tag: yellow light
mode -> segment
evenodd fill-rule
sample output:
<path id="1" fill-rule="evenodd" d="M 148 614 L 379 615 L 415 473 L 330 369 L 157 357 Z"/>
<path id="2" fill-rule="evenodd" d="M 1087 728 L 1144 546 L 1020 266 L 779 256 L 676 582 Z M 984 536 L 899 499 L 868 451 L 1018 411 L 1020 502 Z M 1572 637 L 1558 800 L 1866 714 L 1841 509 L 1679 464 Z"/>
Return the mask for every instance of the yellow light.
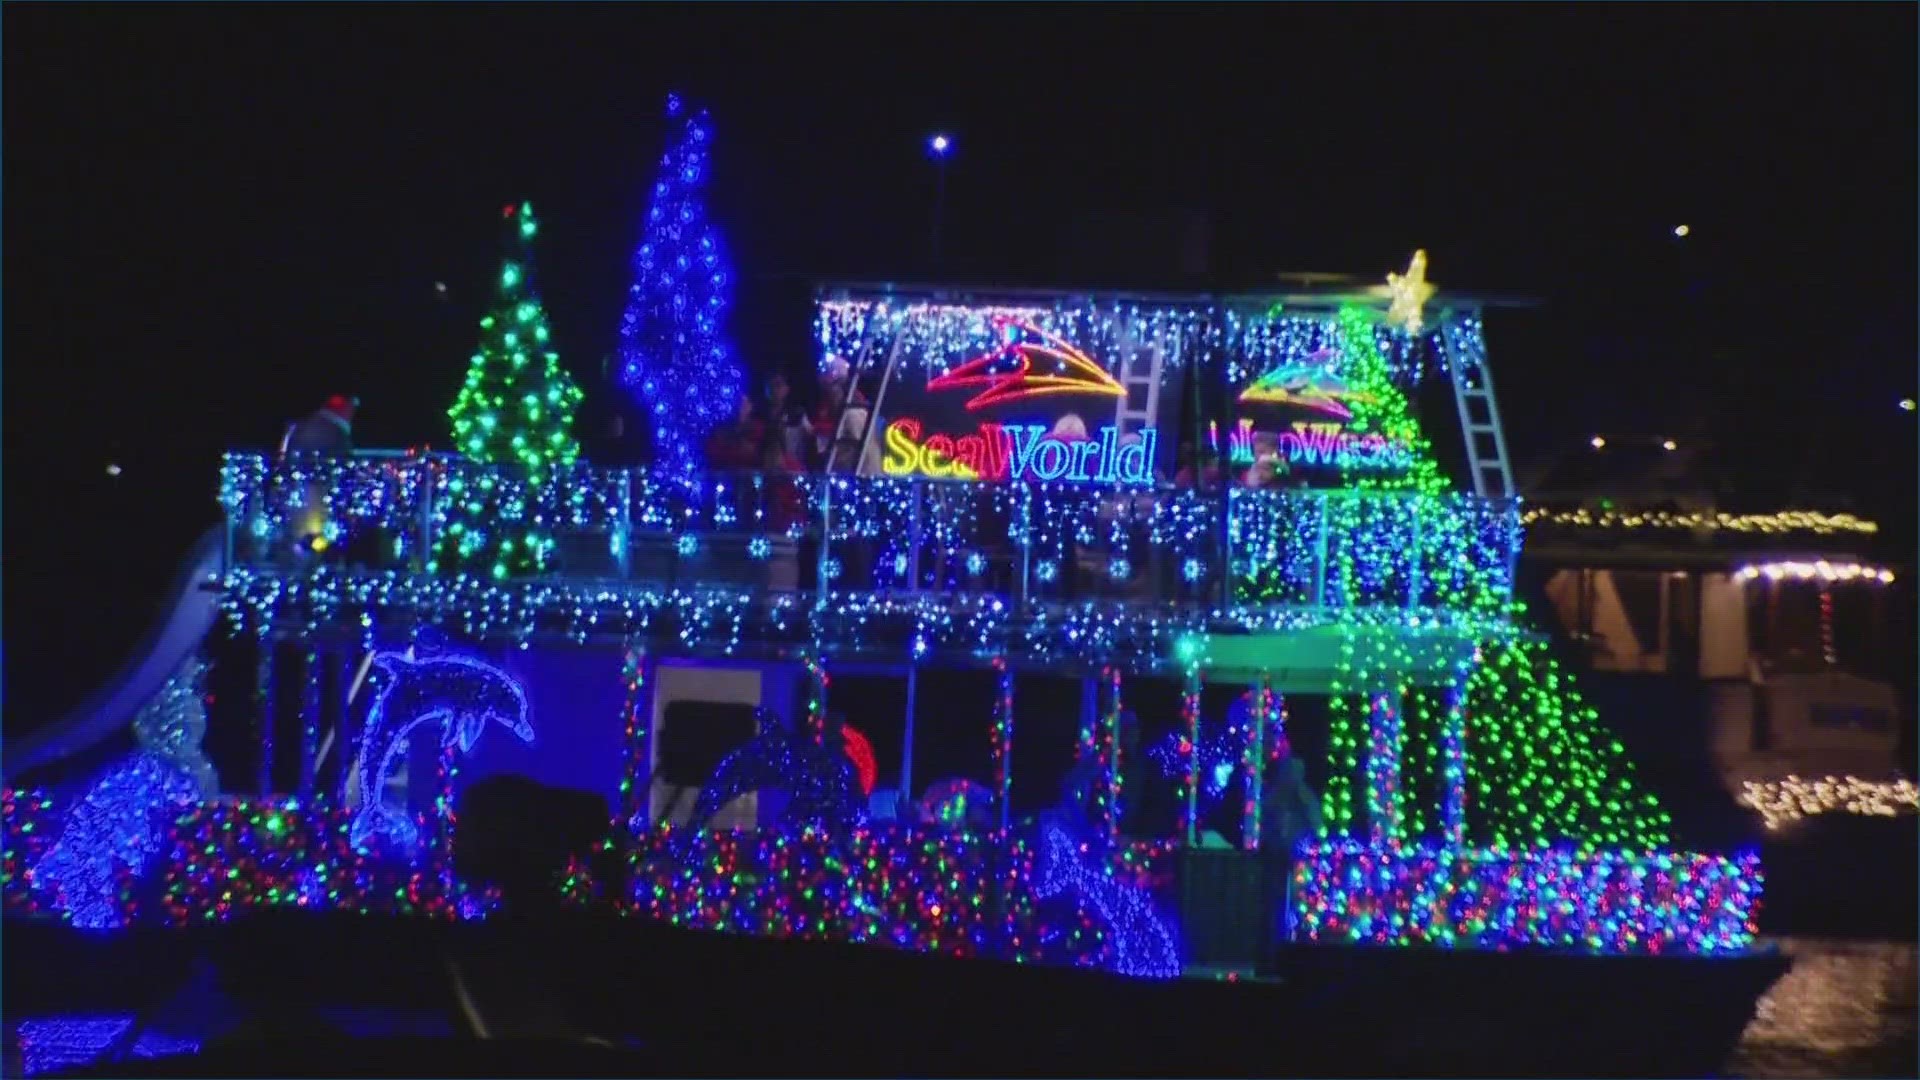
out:
<path id="1" fill-rule="evenodd" d="M 1387 290 L 1390 300 L 1387 321 L 1411 334 L 1419 333 L 1423 325 L 1423 306 L 1436 292 L 1436 287 L 1427 282 L 1425 276 L 1427 257 L 1424 250 L 1417 250 L 1413 255 L 1405 274 L 1388 273 Z"/>
<path id="2" fill-rule="evenodd" d="M 1663 441 L 1662 445 L 1664 450 L 1669 451 L 1674 451 L 1677 447 L 1676 440 L 1668 439 Z"/>
<path id="3" fill-rule="evenodd" d="M 1916 401 L 1912 398 L 1906 398 L 1899 401 L 1900 408 L 1904 411 L 1913 412 L 1916 408 Z"/>
<path id="4" fill-rule="evenodd" d="M 1686 238 L 1690 233 L 1690 227 L 1686 224 L 1679 224 L 1673 230 L 1673 235 L 1680 238 Z"/>
<path id="5" fill-rule="evenodd" d="M 1594 435 L 1590 441 L 1590 445 L 1596 450 L 1603 449 L 1606 445 L 1606 441 L 1601 435 Z"/>
<path id="6" fill-rule="evenodd" d="M 1790 510 L 1767 514 L 1740 515 L 1709 511 L 1692 512 L 1566 509 L 1551 509 L 1535 506 L 1522 513 L 1523 524 L 1530 526 L 1635 530 L 1644 529 L 1705 530 L 1753 534 L 1810 533 L 1824 535 L 1851 533 L 1871 535 L 1878 532 L 1877 523 L 1847 514 L 1829 514 L 1805 510 Z"/>

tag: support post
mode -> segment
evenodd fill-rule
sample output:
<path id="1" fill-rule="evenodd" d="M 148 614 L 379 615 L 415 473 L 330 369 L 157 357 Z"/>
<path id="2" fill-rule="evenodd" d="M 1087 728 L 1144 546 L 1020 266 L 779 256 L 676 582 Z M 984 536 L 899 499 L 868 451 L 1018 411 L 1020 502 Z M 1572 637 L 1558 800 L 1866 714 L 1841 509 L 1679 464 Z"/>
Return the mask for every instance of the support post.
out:
<path id="1" fill-rule="evenodd" d="M 824 743 L 830 681 L 824 658 L 810 651 L 803 660 L 808 680 L 808 701 L 806 717 L 806 735 L 817 744 Z"/>
<path id="2" fill-rule="evenodd" d="M 433 559 L 434 537 L 433 533 L 434 495 L 439 467 L 433 458 L 429 456 L 421 459 L 420 468 L 424 469 L 427 475 L 421 486 L 421 500 L 418 524 L 418 546 L 412 561 L 416 572 L 424 572 Z"/>
<path id="3" fill-rule="evenodd" d="M 1383 847 L 1402 831 L 1401 778 L 1402 729 L 1400 696 L 1397 690 L 1375 692 L 1370 698 L 1369 723 L 1369 744 L 1366 768 L 1368 783 L 1368 825 L 1370 842 L 1376 847 Z"/>
<path id="4" fill-rule="evenodd" d="M 1466 675 L 1462 672 L 1448 688 L 1446 694 L 1446 711 L 1441 739 L 1442 757 L 1442 803 L 1441 812 L 1443 833 L 1448 847 L 1456 850 L 1464 847 L 1466 836 Z"/>
<path id="5" fill-rule="evenodd" d="M 1096 792 L 1095 821 L 1096 833 L 1112 844 L 1119 836 L 1123 813 L 1123 768 L 1120 732 L 1123 708 L 1121 671 L 1116 667 L 1103 668 L 1102 679 L 1107 685 L 1108 700 L 1100 716 L 1096 747 L 1100 760 L 1100 780 Z"/>
<path id="6" fill-rule="evenodd" d="M 1198 746 L 1200 734 L 1202 677 L 1200 663 L 1190 661 L 1185 670 L 1182 703 L 1183 734 L 1181 743 L 1182 759 L 1182 786 L 1181 809 L 1185 842 L 1190 848 L 1198 843 L 1198 788 L 1200 783 Z"/>
<path id="7" fill-rule="evenodd" d="M 1252 700 L 1241 760 L 1244 793 L 1242 849 L 1248 851 L 1258 851 L 1261 843 L 1261 808 L 1266 757 L 1265 739 L 1269 718 L 1270 678 L 1264 671 L 1251 688 Z"/>
<path id="8" fill-rule="evenodd" d="M 262 797 L 271 796 L 273 789 L 275 699 L 274 690 L 274 640 L 263 630 L 260 635 L 255 692 L 261 735 L 261 753 L 256 787 Z"/>
<path id="9" fill-rule="evenodd" d="M 1017 601 L 1020 608 L 1024 610 L 1030 602 L 1031 558 L 1033 545 L 1032 516 L 1033 486 L 1023 485 L 1020 492 L 1021 534 L 1020 546 L 1021 550 Z"/>
<path id="10" fill-rule="evenodd" d="M 321 652 L 310 647 L 306 653 L 303 675 L 305 683 L 300 720 L 301 725 L 300 768 L 297 792 L 303 798 L 310 797 L 314 792 L 322 700 L 322 683 L 324 672 Z"/>
<path id="11" fill-rule="evenodd" d="M 623 706 L 625 733 L 623 770 L 620 785 L 619 821 L 628 832 L 636 835 L 651 825 L 652 706 L 651 687 L 653 669 L 644 642 L 644 633 L 628 638 L 623 663 L 623 678 L 626 690 Z"/>
<path id="12" fill-rule="evenodd" d="M 451 901 L 454 886 L 453 865 L 459 766 L 454 742 L 443 740 L 437 755 L 436 778 L 437 782 L 434 800 L 434 832 L 429 849 L 429 855 L 445 897 Z"/>
<path id="13" fill-rule="evenodd" d="M 910 662 L 907 671 L 907 693 L 903 743 L 900 787 L 903 807 L 912 803 L 914 798 L 912 778 L 913 766 L 913 754 L 916 719 L 918 665 Z"/>
<path id="14" fill-rule="evenodd" d="M 1314 496 L 1317 506 L 1318 522 L 1313 582 L 1314 586 L 1313 607 L 1326 607 L 1326 571 L 1329 543 L 1329 509 L 1328 498 L 1323 491 Z"/>
<path id="15" fill-rule="evenodd" d="M 997 679 L 997 691 L 992 738 L 992 751 L 996 800 L 1000 830 L 1005 831 L 1010 827 L 1011 768 L 1014 719 L 1013 711 L 1014 693 L 1013 674 L 1004 657 L 995 657 L 993 664 Z"/>
<path id="16" fill-rule="evenodd" d="M 1423 583 L 1422 547 L 1423 541 L 1422 523 L 1424 502 L 1420 496 L 1406 496 L 1406 502 L 1411 508 L 1412 521 L 1410 531 L 1408 557 L 1408 590 L 1405 607 L 1412 609 L 1419 607 Z"/>
<path id="17" fill-rule="evenodd" d="M 620 512 L 616 523 L 618 547 L 617 558 L 617 567 L 620 579 L 625 580 L 631 576 L 631 546 L 633 534 L 632 521 L 632 487 L 633 469 L 622 469 L 620 476 L 619 492 Z"/>
<path id="18" fill-rule="evenodd" d="M 923 539 L 923 484 L 910 479 L 908 486 L 910 501 L 910 515 L 908 541 L 908 571 L 909 581 L 908 592 L 917 594 L 921 588 L 921 550 Z"/>
<path id="19" fill-rule="evenodd" d="M 829 569 L 832 546 L 832 494 L 835 482 L 829 478 L 822 483 L 820 533 L 816 563 L 816 602 L 823 607 L 826 603 L 830 585 Z"/>

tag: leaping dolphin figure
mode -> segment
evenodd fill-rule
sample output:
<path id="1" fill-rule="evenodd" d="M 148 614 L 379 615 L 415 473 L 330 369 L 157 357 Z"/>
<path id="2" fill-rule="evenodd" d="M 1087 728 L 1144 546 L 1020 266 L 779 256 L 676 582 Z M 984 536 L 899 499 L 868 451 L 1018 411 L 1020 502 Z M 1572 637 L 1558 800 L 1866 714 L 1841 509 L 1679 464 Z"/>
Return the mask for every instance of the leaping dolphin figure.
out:
<path id="1" fill-rule="evenodd" d="M 418 830 L 410 814 L 385 802 L 387 780 L 411 732 L 428 722 L 441 724 L 441 747 L 457 746 L 460 753 L 469 753 L 490 721 L 503 725 L 524 742 L 534 741 L 525 692 L 504 670 L 474 658 L 456 655 L 437 655 L 419 658 L 397 653 L 380 653 L 372 661 L 388 677 L 371 706 L 355 765 L 362 803 L 351 826 L 350 842 L 362 848 L 378 837 L 409 853 L 418 842 Z"/>

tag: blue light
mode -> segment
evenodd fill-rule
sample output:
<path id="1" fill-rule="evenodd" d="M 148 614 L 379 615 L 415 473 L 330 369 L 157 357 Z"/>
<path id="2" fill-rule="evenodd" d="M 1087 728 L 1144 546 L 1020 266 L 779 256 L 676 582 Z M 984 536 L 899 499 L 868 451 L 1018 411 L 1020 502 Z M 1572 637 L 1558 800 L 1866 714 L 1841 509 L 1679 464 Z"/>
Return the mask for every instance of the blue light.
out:
<path id="1" fill-rule="evenodd" d="M 1136 977 L 1171 979 L 1182 974 L 1173 936 L 1142 891 L 1117 881 L 1110 869 L 1088 867 L 1082 856 L 1083 845 L 1076 845 L 1060 828 L 1049 828 L 1033 886 L 1035 897 L 1044 899 L 1069 889 L 1077 891 L 1107 925 L 1115 945 L 1114 969 L 1119 974 Z"/>
<path id="2" fill-rule="evenodd" d="M 937 158 L 943 158 L 949 154 L 952 148 L 952 140 L 946 134 L 936 134 L 930 137 L 928 144 L 930 152 Z"/>
<path id="3" fill-rule="evenodd" d="M 676 541 L 676 550 L 679 556 L 685 558 L 694 556 L 699 551 L 699 538 L 696 534 L 686 533 L 678 537 Z"/>
<path id="4" fill-rule="evenodd" d="M 770 540 L 763 536 L 758 536 L 750 540 L 748 547 L 749 556 L 756 560 L 764 560 L 770 558 L 772 547 Z"/>

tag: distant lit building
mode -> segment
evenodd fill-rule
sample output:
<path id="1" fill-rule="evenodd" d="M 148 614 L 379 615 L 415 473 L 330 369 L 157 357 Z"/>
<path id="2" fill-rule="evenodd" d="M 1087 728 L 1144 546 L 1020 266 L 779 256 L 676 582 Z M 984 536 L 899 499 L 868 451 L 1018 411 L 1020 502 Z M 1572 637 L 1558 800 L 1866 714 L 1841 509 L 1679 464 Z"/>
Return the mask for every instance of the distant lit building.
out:
<path id="1" fill-rule="evenodd" d="M 1884 777 L 1896 771 L 1902 702 L 1892 677 L 1907 630 L 1893 591 L 1905 588 L 1905 570 L 1882 560 L 1876 523 L 1839 511 L 1742 505 L 1728 493 L 1711 444 L 1663 435 L 1636 438 L 1608 433 L 1542 471 L 1528 492 L 1526 565 L 1529 577 L 1548 602 L 1558 628 L 1596 671 L 1704 683 L 1708 714 L 1707 752 L 1728 788 L 1791 775 Z"/>

